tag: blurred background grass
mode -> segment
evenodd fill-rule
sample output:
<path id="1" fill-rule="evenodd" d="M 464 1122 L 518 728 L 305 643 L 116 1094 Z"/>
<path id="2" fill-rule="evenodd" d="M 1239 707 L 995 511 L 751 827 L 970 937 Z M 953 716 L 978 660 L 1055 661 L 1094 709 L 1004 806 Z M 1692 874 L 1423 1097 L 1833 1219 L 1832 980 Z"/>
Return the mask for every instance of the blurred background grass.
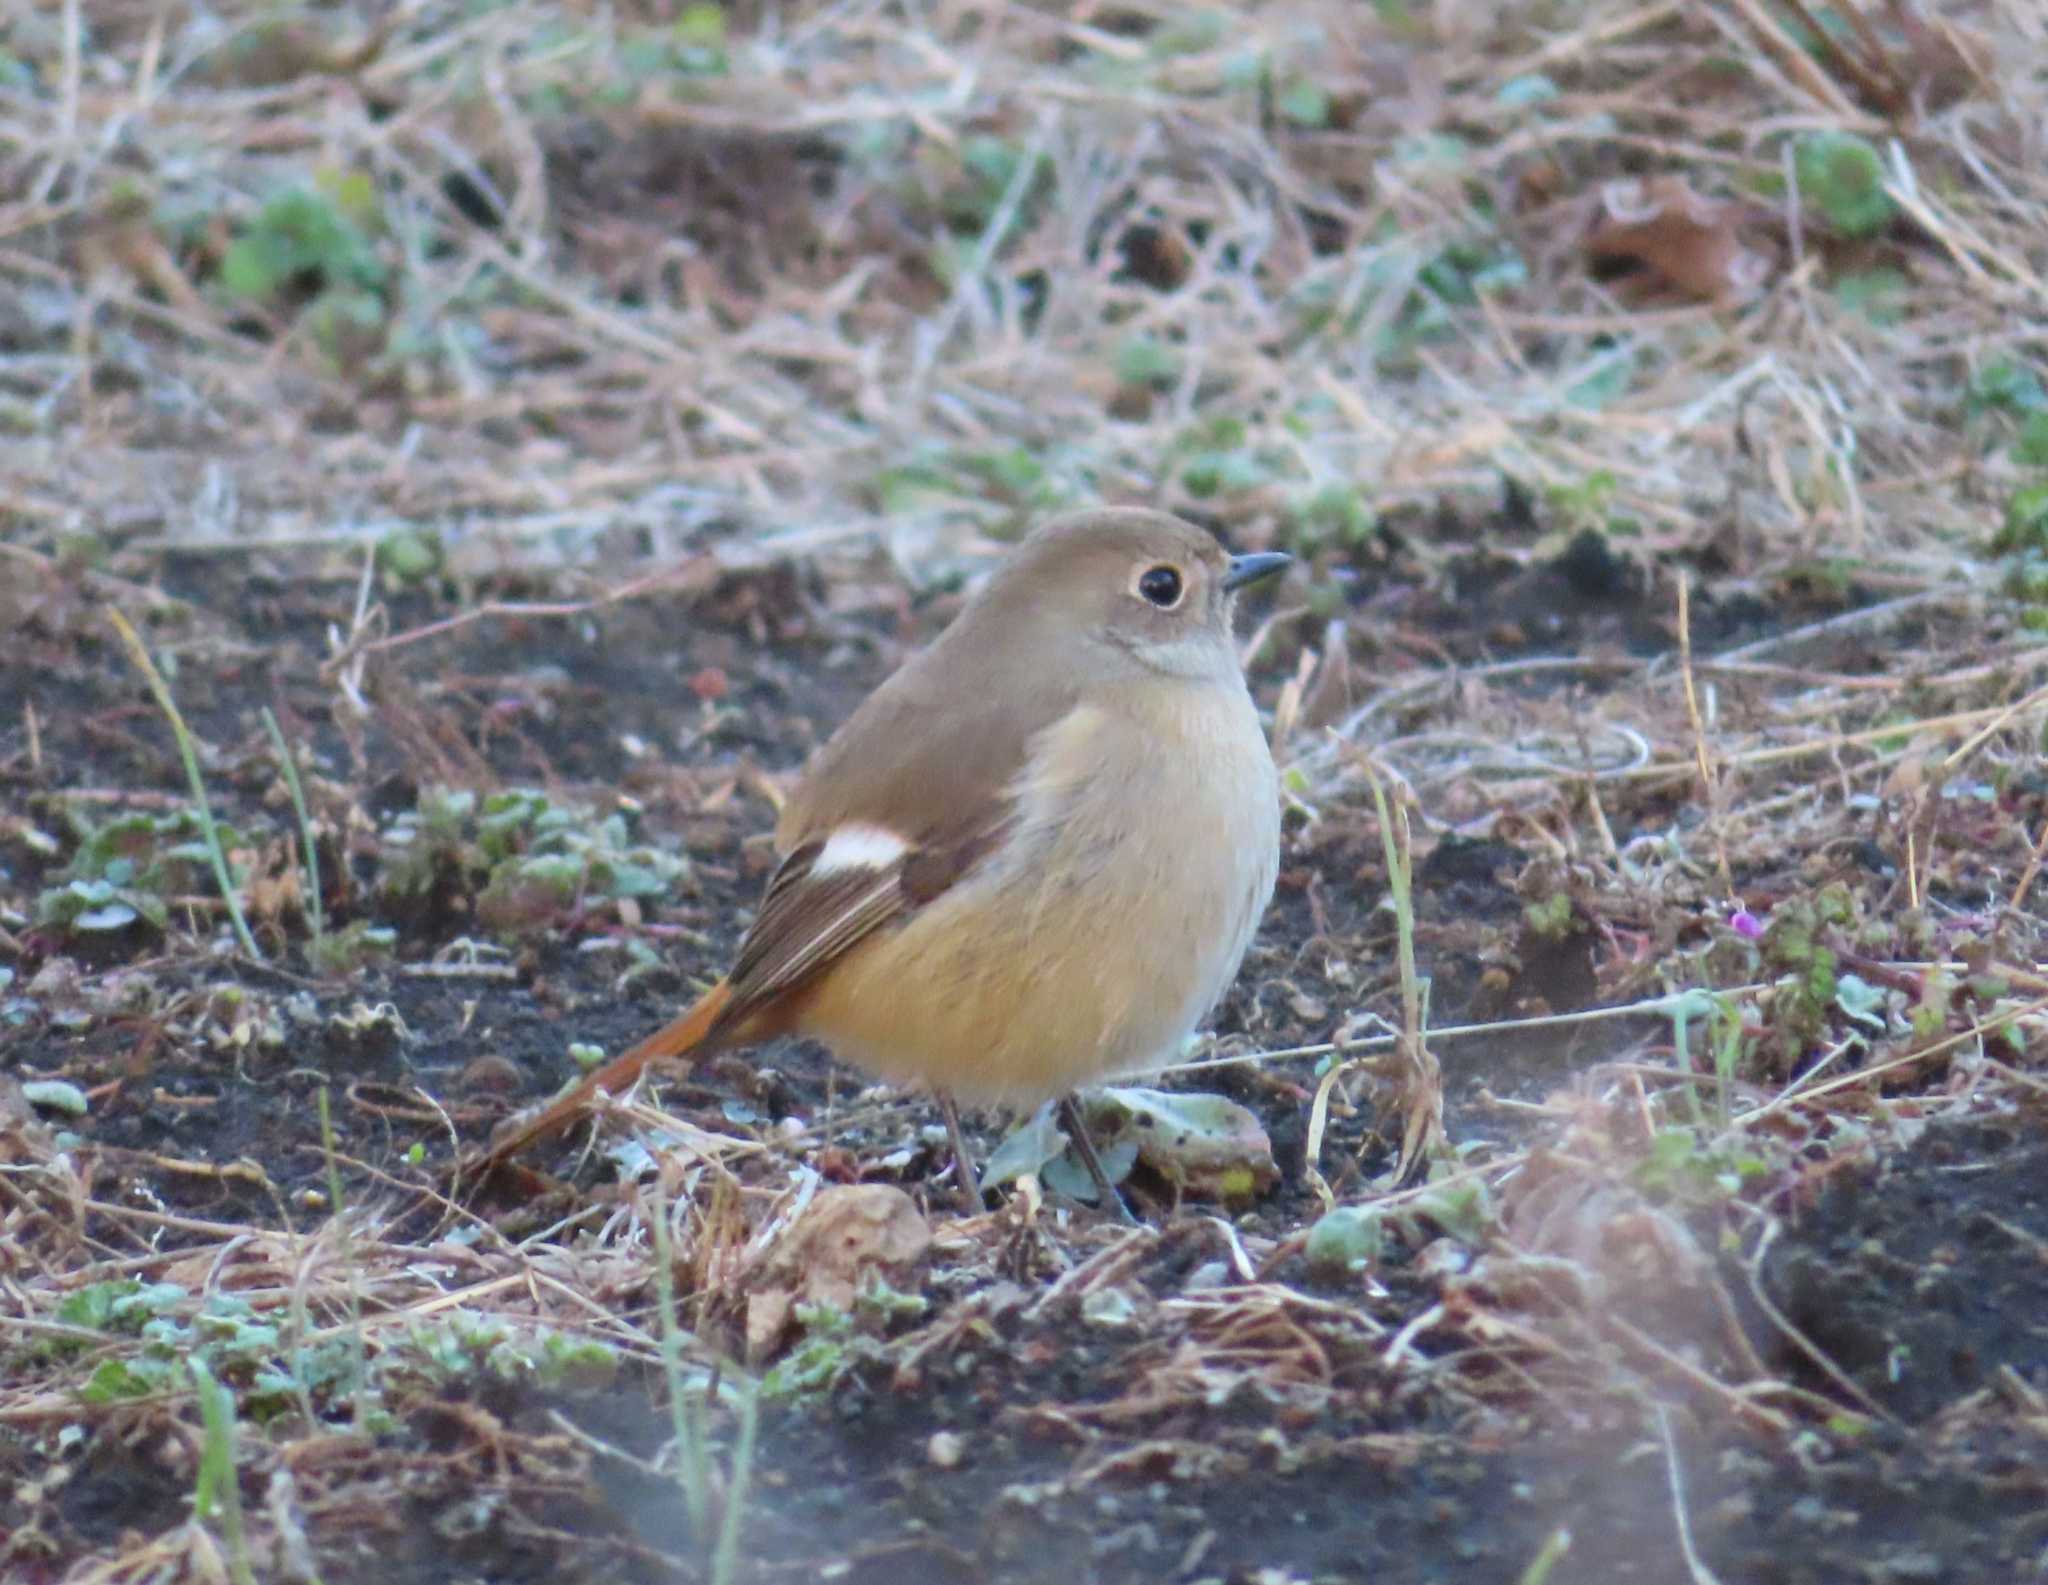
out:
<path id="1" fill-rule="evenodd" d="M 1723 0 L 1235 5 L 511 3 L 211 7 L 75 0 L 19 7 L 0 47 L 0 410 L 10 481 L 0 522 L 14 546 L 106 561 L 168 547 L 292 555 L 291 568 L 346 571 L 378 544 L 398 575 L 620 577 L 710 543 L 736 559 L 880 539 L 919 578 L 1063 502 L 1146 500 L 1343 565 L 1389 523 L 1436 522 L 1403 542 L 1423 558 L 1510 496 L 1539 508 L 1534 533 L 1492 547 L 1537 556 L 1591 526 L 1627 559 L 1683 558 L 1736 583 L 2002 581 L 2030 600 L 2048 586 L 2047 226 L 2048 18 L 2029 0 L 1927 6 Z"/>

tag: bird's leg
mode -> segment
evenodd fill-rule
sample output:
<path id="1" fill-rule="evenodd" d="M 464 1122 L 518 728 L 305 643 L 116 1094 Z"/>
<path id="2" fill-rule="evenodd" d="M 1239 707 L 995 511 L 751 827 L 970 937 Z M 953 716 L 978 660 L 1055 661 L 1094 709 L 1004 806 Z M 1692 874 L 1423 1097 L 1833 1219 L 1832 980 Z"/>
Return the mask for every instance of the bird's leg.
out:
<path id="1" fill-rule="evenodd" d="M 1094 1183 L 1105 1208 L 1114 1208 L 1122 1220 L 1134 1224 L 1136 1219 L 1115 1186 L 1110 1182 L 1090 1138 L 1076 1097 L 1071 1093 L 1061 1098 L 1058 1104 L 1059 1119 Z"/>
<path id="2" fill-rule="evenodd" d="M 964 1135 L 956 1105 L 950 1093 L 940 1090 L 933 1093 L 948 1129 L 954 1153 L 956 1173 L 956 1191 L 967 1214 L 980 1215 L 985 1208 L 972 1154 Z"/>

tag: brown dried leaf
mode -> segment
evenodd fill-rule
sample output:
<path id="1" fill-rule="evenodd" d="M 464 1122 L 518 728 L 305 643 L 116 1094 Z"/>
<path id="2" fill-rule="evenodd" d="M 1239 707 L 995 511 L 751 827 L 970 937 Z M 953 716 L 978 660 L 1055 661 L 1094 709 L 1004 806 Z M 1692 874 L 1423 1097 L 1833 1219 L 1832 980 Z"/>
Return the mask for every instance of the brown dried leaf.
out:
<path id="1" fill-rule="evenodd" d="M 1643 179 L 1624 179 L 1605 184 L 1599 192 L 1599 222 L 1584 244 L 1588 255 L 1597 259 L 1623 259 L 1639 263 L 1688 295 L 1722 303 L 1738 302 L 1759 290 L 1772 270 L 1772 259 L 1743 240 L 1740 228 L 1750 212 L 1742 205 L 1699 195 L 1681 176 L 1669 175 Z"/>
<path id="2" fill-rule="evenodd" d="M 823 1190 L 781 1241 L 770 1262 L 770 1280 L 800 1294 L 805 1301 L 849 1308 L 864 1279 L 871 1273 L 899 1279 L 922 1256 L 932 1240 L 931 1228 L 908 1194 L 891 1184 L 836 1185 Z"/>
<path id="3" fill-rule="evenodd" d="M 747 1297 L 745 1326 L 747 1358 L 758 1363 L 780 1343 L 797 1302 L 822 1303 L 847 1311 L 871 1274 L 899 1283 L 930 1246 L 931 1228 L 907 1193 L 891 1184 L 836 1185 L 822 1190 L 772 1250 L 758 1287 Z"/>
<path id="4" fill-rule="evenodd" d="M 745 1311 L 745 1356 L 750 1364 L 760 1364 L 775 1350 L 788 1326 L 793 1304 L 793 1295 L 786 1289 L 770 1289 L 748 1294 Z"/>

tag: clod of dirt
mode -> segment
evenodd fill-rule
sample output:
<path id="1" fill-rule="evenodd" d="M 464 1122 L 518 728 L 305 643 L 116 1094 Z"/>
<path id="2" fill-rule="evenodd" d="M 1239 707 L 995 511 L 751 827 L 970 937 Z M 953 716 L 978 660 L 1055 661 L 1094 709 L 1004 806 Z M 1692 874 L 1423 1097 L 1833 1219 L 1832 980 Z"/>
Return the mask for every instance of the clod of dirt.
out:
<path id="1" fill-rule="evenodd" d="M 2048 1142 L 2006 1120 L 1986 1120 L 1932 1128 L 1920 1142 L 1888 1164 L 1834 1185 L 1765 1269 L 1768 1289 L 1793 1326 L 1877 1403 L 1911 1423 L 1924 1421 L 2012 1370 L 2039 1389 L 2048 1388 L 2048 1162 Z M 1809 1359 L 1791 1358 L 1784 1363 L 1818 1391 L 1830 1390 Z"/>

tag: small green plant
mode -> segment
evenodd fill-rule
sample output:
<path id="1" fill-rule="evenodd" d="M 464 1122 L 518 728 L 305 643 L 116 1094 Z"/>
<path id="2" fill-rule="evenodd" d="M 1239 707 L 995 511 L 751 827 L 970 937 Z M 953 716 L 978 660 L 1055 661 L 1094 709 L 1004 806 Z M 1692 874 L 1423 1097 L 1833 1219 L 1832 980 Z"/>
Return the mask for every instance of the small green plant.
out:
<path id="1" fill-rule="evenodd" d="M 1695 1069 L 1690 1053 L 1692 1020 L 1704 1017 L 1709 1066 L 1715 1080 L 1712 1124 L 1725 1133 L 1732 1121 L 1733 1087 L 1749 1048 L 1750 1028 L 1740 1002 L 1697 989 L 1675 995 L 1672 1001 L 1673 1045 L 1678 1070 L 1689 1073 Z M 1706 1127 L 1710 1120 L 1698 1100 L 1698 1086 L 1686 1087 L 1695 1126 Z"/>
<path id="2" fill-rule="evenodd" d="M 723 1506 L 715 1536 L 711 1526 L 712 1453 L 710 1443 L 710 1402 L 720 1377 L 712 1372 L 700 1391 L 683 1364 L 687 1337 L 677 1313 L 667 1198 L 658 1189 L 653 1198 L 653 1224 L 662 1367 L 669 1396 L 677 1459 L 677 1479 L 695 1538 L 708 1543 L 712 1585 L 729 1585 L 734 1575 L 756 1445 L 760 1384 L 748 1378 L 737 1390 L 737 1436 L 727 1465 Z"/>
<path id="3" fill-rule="evenodd" d="M 930 449 L 877 472 L 869 487 L 879 509 L 890 515 L 960 511 L 982 502 L 1013 509 L 1023 517 L 1057 510 L 1073 501 L 1079 491 L 1060 469 L 1057 455 L 1050 464 L 1046 458 L 1024 446 L 1005 447 Z"/>
<path id="4" fill-rule="evenodd" d="M 1292 340 L 1301 344 L 1325 335 L 1348 339 L 1374 324 L 1374 358 L 1384 372 L 1398 374 L 1413 370 L 1418 348 L 1457 331 L 1458 311 L 1475 306 L 1483 298 L 1526 282 L 1529 269 L 1518 251 L 1501 235 L 1484 229 L 1430 245 L 1405 235 L 1390 221 L 1364 250 L 1348 279 L 1315 278 L 1296 293 L 1290 303 L 1296 320 Z M 1442 168 L 1454 174 L 1469 162 L 1469 150 L 1453 140 L 1418 144 L 1406 153 L 1429 169 Z M 1384 305 L 1390 294 L 1399 294 L 1399 306 L 1390 312 Z M 1487 204 L 1475 196 L 1471 207 L 1484 216 Z"/>
<path id="5" fill-rule="evenodd" d="M 62 1325 L 133 1345 L 108 1352 L 77 1391 L 83 1403 L 104 1404 L 176 1391 L 188 1363 L 202 1363 L 222 1380 L 238 1382 L 249 1412 L 266 1419 L 296 1404 L 311 1418 L 312 1396 L 352 1382 L 356 1364 L 338 1344 L 288 1351 L 277 1325 L 236 1294 L 216 1290 L 196 1297 L 180 1284 L 120 1280 L 95 1284 L 67 1296 L 53 1316 Z M 45 1351 L 60 1356 L 90 1347 L 83 1338 L 60 1335 L 46 1340 Z"/>
<path id="6" fill-rule="evenodd" d="M 376 567 L 388 587 L 400 589 L 422 587 L 439 578 L 446 567 L 446 550 L 439 535 L 426 526 L 408 524 L 393 528 L 378 539 L 374 553 Z"/>
<path id="7" fill-rule="evenodd" d="M 170 1283 L 146 1283 L 133 1279 L 115 1279 L 92 1284 L 68 1294 L 58 1305 L 53 1319 L 70 1328 L 138 1337 L 148 1323 L 173 1308 L 187 1296 L 184 1287 Z M 85 1346 L 82 1340 L 59 1336 L 49 1339 L 46 1346 L 53 1352 L 73 1352 Z"/>
<path id="8" fill-rule="evenodd" d="M 345 978 L 376 964 L 388 963 L 395 955 L 398 937 L 396 929 L 366 920 L 356 920 L 338 930 L 318 936 L 306 945 L 306 959 L 316 973 L 329 978 Z"/>
<path id="9" fill-rule="evenodd" d="M 1903 272 L 1894 268 L 1882 267 L 1847 273 L 1835 278 L 1832 288 L 1837 302 L 1844 308 L 1877 325 L 1898 324 L 1905 316 L 1910 297 L 1911 283 Z"/>
<path id="10" fill-rule="evenodd" d="M 1371 1206 L 1342 1205 L 1325 1212 L 1311 1228 L 1303 1248 L 1304 1258 L 1311 1271 L 1326 1280 L 1348 1278 L 1367 1270 L 1382 1257 L 1386 1239 L 1385 1219 Z"/>
<path id="11" fill-rule="evenodd" d="M 1545 496 L 1560 532 L 1573 533 L 1588 529 L 1599 531 L 1607 528 L 1611 520 L 1612 506 L 1619 489 L 1619 480 L 1611 470 L 1598 469 L 1575 481 L 1552 484 L 1545 490 Z"/>
<path id="12" fill-rule="evenodd" d="M 1989 551 L 2003 559 L 2002 582 L 2005 591 L 2022 604 L 2021 622 L 2035 631 L 2048 630 L 2048 479 L 2037 470 L 2048 470 L 2048 397 L 2036 372 L 2022 364 L 2000 363 L 1987 366 L 1972 384 L 1965 410 L 2005 412 L 2021 420 L 2008 448 L 2014 464 L 2036 475 L 2012 490 L 1999 528 L 1990 540 Z"/>
<path id="13" fill-rule="evenodd" d="M 1965 411 L 1969 414 L 1998 411 L 2015 414 L 2032 414 L 2048 410 L 2048 391 L 2039 372 L 2031 366 L 2006 359 L 1999 359 L 1983 366 L 1971 380 L 1964 394 Z"/>
<path id="14" fill-rule="evenodd" d="M 1560 891 L 1543 898 L 1532 900 L 1524 905 L 1523 914 L 1525 926 L 1533 937 L 1540 941 L 1561 942 L 1572 932 L 1574 921 L 1574 905 L 1568 893 Z"/>
<path id="15" fill-rule="evenodd" d="M 2048 410 L 2037 409 L 2027 414 L 2011 447 L 2012 459 L 2021 466 L 2032 468 L 2048 468 Z"/>
<path id="16" fill-rule="evenodd" d="M 1645 1191 L 1681 1205 L 1707 1205 L 1736 1198 L 1747 1184 L 1767 1173 L 1769 1164 L 1737 1143 L 1713 1143 L 1697 1128 L 1682 1125 L 1663 1128 L 1651 1138 L 1649 1150 L 1636 1167 L 1636 1179 Z"/>
<path id="17" fill-rule="evenodd" d="M 676 68 L 686 75 L 709 76 L 726 74 L 729 65 L 726 14 L 719 4 L 697 3 L 686 6 L 670 28 Z"/>
<path id="18" fill-rule="evenodd" d="M 1827 938 L 1833 933 L 1854 931 L 1855 906 L 1846 888 L 1833 883 L 1811 897 L 1794 897 L 1777 906 L 1758 943 L 1764 966 L 1781 977 L 1767 1000 L 1767 1024 L 1781 1067 L 1790 1070 L 1826 1031 L 1837 1003 L 1837 953 Z"/>
<path id="19" fill-rule="evenodd" d="M 863 1337 L 852 1314 L 829 1304 L 806 1303 L 796 1306 L 794 1316 L 803 1329 L 802 1340 L 769 1370 L 762 1383 L 762 1394 L 770 1400 L 804 1401 L 828 1395 L 858 1358 Z"/>
<path id="20" fill-rule="evenodd" d="M 238 941 L 247 957 L 260 962 L 263 956 L 253 938 L 242 910 L 236 879 L 231 875 L 221 835 L 224 827 L 214 820 L 199 766 L 196 745 L 167 684 L 134 627 L 119 610 L 109 606 L 105 612 L 136 668 L 141 672 L 172 731 L 187 778 L 192 800 L 200 820 L 201 838 Z"/>
<path id="21" fill-rule="evenodd" d="M 1885 187 L 1882 157 L 1872 145 L 1851 133 L 1815 132 L 1800 139 L 1794 150 L 1794 167 L 1804 204 L 1839 234 L 1854 238 L 1870 236 L 1889 227 L 1898 211 Z"/>
<path id="22" fill-rule="evenodd" d="M 2023 486 L 2009 501 L 2003 525 L 1992 541 L 1991 549 L 2004 558 L 2002 583 L 2005 591 L 2023 604 L 2022 622 L 2036 630 L 2048 627 L 2048 484 Z"/>
<path id="23" fill-rule="evenodd" d="M 305 893 L 307 917 L 315 948 L 324 937 L 324 921 L 317 844 L 296 763 L 273 711 L 265 705 L 262 716 L 292 803 L 300 834 L 306 877 Z"/>
<path id="24" fill-rule="evenodd" d="M 221 261 L 220 282 L 233 296 L 268 305 L 294 293 L 308 300 L 330 291 L 376 298 L 379 308 L 387 271 L 362 222 L 377 215 L 374 189 L 367 174 L 357 172 L 331 176 L 321 187 L 288 189 L 270 198 L 230 245 Z"/>
<path id="25" fill-rule="evenodd" d="M 120 931 L 140 920 L 155 930 L 167 924 L 169 897 L 191 893 L 201 886 L 212 856 L 200 815 L 186 807 L 163 814 L 129 813 L 99 824 L 74 806 L 65 814 L 79 843 L 70 862 L 37 898 L 37 925 L 69 935 Z M 223 848 L 244 846 L 242 835 L 223 824 L 215 827 Z"/>
<path id="26" fill-rule="evenodd" d="M 680 78 L 686 87 L 688 80 L 725 76 L 730 68 L 725 13 L 717 4 L 688 5 L 674 22 L 665 27 L 642 28 L 627 32 L 603 60 L 607 75 L 583 88 L 591 99 L 602 104 L 628 104 L 648 88 Z"/>
<path id="27" fill-rule="evenodd" d="M 1137 332 L 1127 336 L 1117 345 L 1114 355 L 1114 368 L 1117 378 L 1126 385 L 1161 390 L 1169 389 L 1180 377 L 1185 361 L 1181 350 L 1171 342 L 1150 333 Z"/>
<path id="28" fill-rule="evenodd" d="M 1288 540 L 1294 548 L 1305 553 L 1332 546 L 1355 549 L 1365 544 L 1375 531 L 1378 522 L 1362 490 L 1350 484 L 1330 483 L 1296 498 L 1288 510 Z"/>
<path id="29" fill-rule="evenodd" d="M 556 805 L 538 790 L 512 789 L 481 798 L 467 791 L 430 789 L 384 833 L 384 862 L 378 890 L 400 902 L 439 892 L 470 896 L 482 924 L 512 937 L 547 927 L 597 903 L 621 904 L 667 895 L 689 872 L 686 858 L 633 840 L 625 815 L 617 812 L 601 816 L 582 806 Z"/>
<path id="30" fill-rule="evenodd" d="M 946 220 L 958 232 L 979 238 L 1003 211 L 1016 183 L 1024 183 L 1024 202 L 1017 204 L 1009 228 L 1020 229 L 1026 222 L 1032 196 L 1051 187 L 1052 164 L 1047 156 L 1039 155 L 1030 171 L 1024 169 L 1029 152 L 1017 142 L 984 132 L 961 139 L 958 150 L 958 168 L 941 189 L 939 203 Z"/>
<path id="31" fill-rule="evenodd" d="M 1173 440 L 1171 465 L 1184 489 L 1192 496 L 1205 499 L 1259 489 L 1285 476 L 1295 466 L 1291 454 L 1283 448 L 1253 444 L 1247 422 L 1231 415 L 1219 415 L 1192 425 Z"/>
<path id="32" fill-rule="evenodd" d="M 235 1585 L 256 1585 L 245 1532 L 235 1458 L 235 1411 L 232 1393 L 214 1377 L 203 1359 L 195 1355 L 187 1363 L 196 1389 L 204 1430 L 193 1501 L 195 1518 L 202 1524 L 219 1521 L 226 1544 L 228 1570 Z"/>
<path id="33" fill-rule="evenodd" d="M 1330 124 L 1332 110 L 1330 95 L 1320 85 L 1306 78 L 1295 77 L 1275 87 L 1273 98 L 1274 111 L 1282 121 L 1303 129 L 1322 129 Z"/>
<path id="34" fill-rule="evenodd" d="M 430 1324 L 416 1324 L 409 1331 L 405 1353 L 392 1361 L 392 1369 L 421 1373 L 438 1385 L 485 1379 L 534 1382 L 551 1389 L 581 1389 L 607 1386 L 617 1375 L 621 1361 L 617 1351 L 606 1344 L 543 1326 L 521 1325 L 462 1307 L 435 1316 Z"/>

